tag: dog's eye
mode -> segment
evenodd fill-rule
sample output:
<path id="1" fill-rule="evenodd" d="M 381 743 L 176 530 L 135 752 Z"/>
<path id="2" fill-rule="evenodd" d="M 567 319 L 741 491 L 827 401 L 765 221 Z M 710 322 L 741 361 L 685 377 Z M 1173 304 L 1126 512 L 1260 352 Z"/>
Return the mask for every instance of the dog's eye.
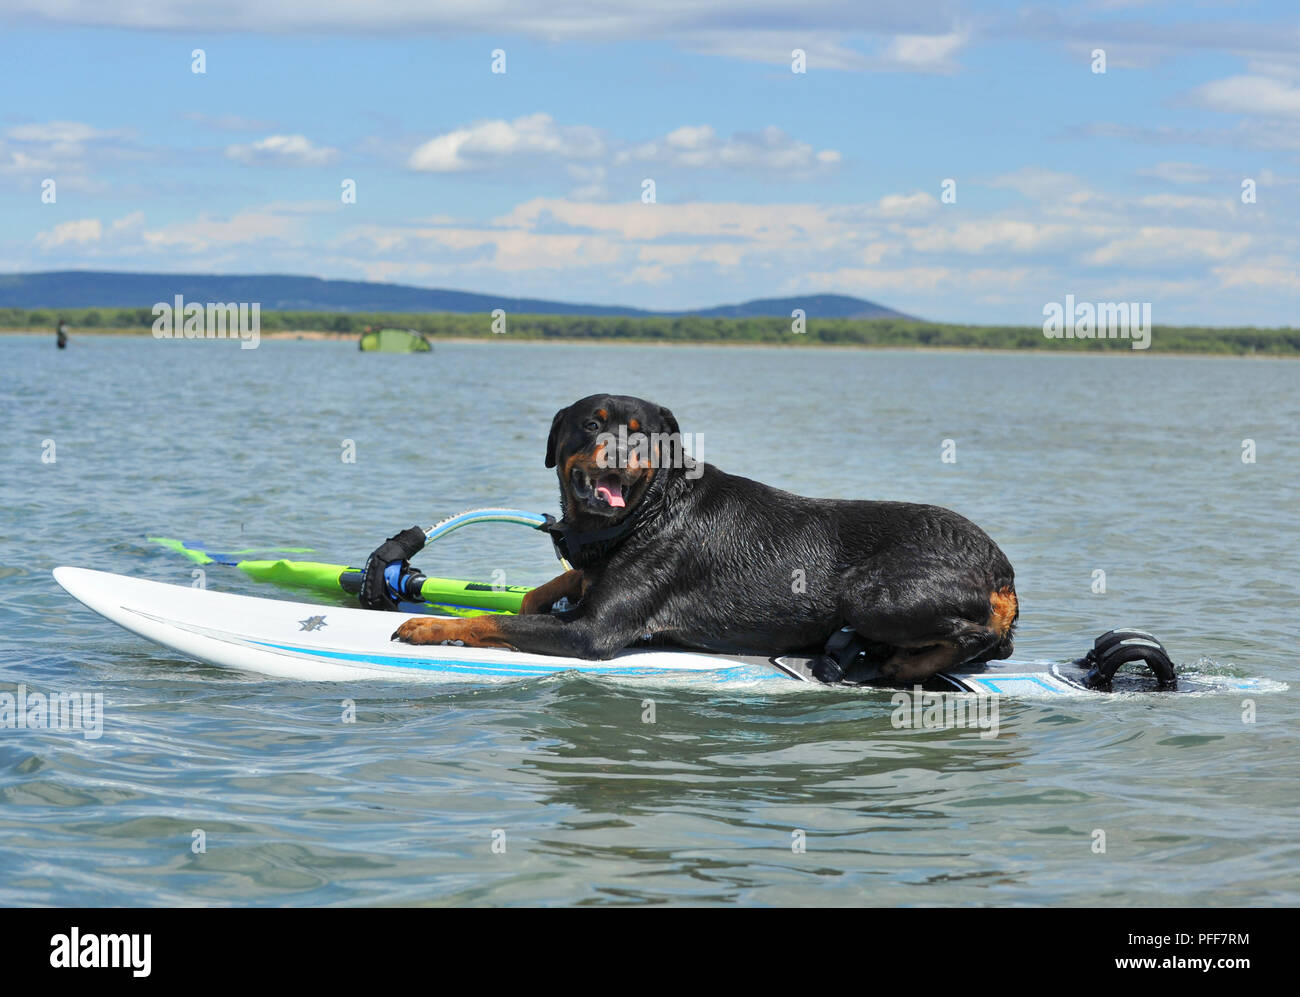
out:
<path id="1" fill-rule="evenodd" d="M 583 426 L 584 430 L 591 432 L 597 432 L 601 427 L 601 425 L 598 421 L 594 420 L 588 420 Z"/>

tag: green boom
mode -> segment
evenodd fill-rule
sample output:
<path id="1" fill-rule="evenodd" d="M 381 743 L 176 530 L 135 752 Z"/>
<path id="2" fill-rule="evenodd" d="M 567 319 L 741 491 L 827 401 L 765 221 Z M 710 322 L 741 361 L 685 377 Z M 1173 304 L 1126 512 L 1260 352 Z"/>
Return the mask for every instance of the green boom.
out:
<path id="1" fill-rule="evenodd" d="M 158 537 L 146 539 L 179 553 L 199 565 L 218 564 L 236 567 L 253 579 L 285 586 L 327 592 L 357 594 L 361 583 L 361 570 L 343 565 L 297 560 L 248 558 L 247 555 L 274 553 L 309 554 L 315 552 L 308 548 L 259 548 L 214 553 L 200 544 Z M 489 583 L 430 577 L 424 581 L 421 591 L 422 606 L 433 612 L 461 616 L 472 616 L 518 612 L 524 596 L 531 588 L 526 586 L 495 586 Z"/>

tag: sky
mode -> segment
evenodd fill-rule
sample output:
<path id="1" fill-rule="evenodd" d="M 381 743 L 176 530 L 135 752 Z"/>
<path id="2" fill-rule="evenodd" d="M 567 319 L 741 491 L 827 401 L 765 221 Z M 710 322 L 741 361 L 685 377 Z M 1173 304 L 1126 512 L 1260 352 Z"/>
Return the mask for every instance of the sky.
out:
<path id="1" fill-rule="evenodd" d="M 1293 2 L 1096 0 L 1043 4 L 936 0 L 655 0 L 575 0 L 549 5 L 526 0 L 322 2 L 318 0 L 0 1 L 0 272 L 77 269 L 213 273 L 286 273 L 680 311 L 771 296 L 840 292 L 936 321 L 1040 325 L 1048 302 L 1150 302 L 1156 324 L 1300 326 L 1300 7 Z"/>

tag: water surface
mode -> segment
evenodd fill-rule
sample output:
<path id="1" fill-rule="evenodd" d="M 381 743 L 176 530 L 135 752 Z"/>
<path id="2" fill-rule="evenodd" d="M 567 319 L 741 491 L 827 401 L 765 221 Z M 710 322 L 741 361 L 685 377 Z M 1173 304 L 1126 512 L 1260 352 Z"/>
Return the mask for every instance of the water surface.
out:
<path id="1" fill-rule="evenodd" d="M 107 713 L 102 737 L 0 729 L 0 903 L 15 904 L 1290 904 L 1300 903 L 1297 766 L 1300 712 L 1294 691 L 1257 696 L 1251 724 L 1240 696 L 1103 698 L 1001 704 L 1001 733 L 894 730 L 888 694 L 817 690 L 775 695 L 636 688 L 565 676 L 495 687 L 297 684 L 223 672 L 164 652 L 92 615 L 54 585 L 49 569 L 71 563 L 188 585 L 191 565 L 144 542 L 153 533 L 229 546 L 311 545 L 327 560 L 357 561 L 393 531 L 486 503 L 555 510 L 555 476 L 543 467 L 546 432 L 555 409 L 597 389 L 644 395 L 670 406 L 718 466 L 806 494 L 922 501 L 951 506 L 984 526 L 1012 558 L 1022 603 L 1018 657 L 1074 658 L 1111 625 L 1142 624 L 1162 636 L 1179 662 L 1202 672 L 1298 682 L 1300 366 L 1285 360 L 488 343 L 439 345 L 434 356 L 378 357 L 338 343 L 269 341 L 247 352 L 230 343 L 79 337 L 61 354 L 46 337 L 0 336 L 0 690 L 102 692 Z M 557 570 L 546 540 L 511 526 L 463 531 L 419 556 L 427 572 L 537 584 Z M 212 567 L 208 587 L 272 597 L 276 591 Z M 656 724 L 641 722 L 645 696 L 655 698 Z M 356 701 L 356 723 L 341 723 L 343 699 Z M 943 440 L 955 440 L 957 463 L 940 461 Z M 1242 463 L 1243 440 L 1255 440 L 1257 462 Z"/>

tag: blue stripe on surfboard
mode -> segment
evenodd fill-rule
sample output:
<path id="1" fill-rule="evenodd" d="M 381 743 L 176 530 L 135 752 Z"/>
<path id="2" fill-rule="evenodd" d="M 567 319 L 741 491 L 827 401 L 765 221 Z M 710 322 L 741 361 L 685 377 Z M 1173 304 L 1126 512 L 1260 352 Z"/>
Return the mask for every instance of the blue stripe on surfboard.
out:
<path id="1" fill-rule="evenodd" d="M 570 663 L 560 666 L 542 664 L 514 663 L 506 665 L 478 664 L 457 659 L 415 659 L 405 656 L 323 650 L 300 646 L 263 641 L 249 641 L 249 643 L 279 650 L 294 652 L 310 657 L 427 671 L 444 671 L 459 674 L 516 677 L 538 677 L 573 671 L 606 676 L 659 677 L 704 676 L 714 680 L 734 678 L 775 679 L 789 680 L 788 676 L 775 671 L 770 672 L 761 667 L 742 664 L 715 669 L 681 669 L 634 666 L 614 668 L 599 664 L 586 665 Z"/>
<path id="2" fill-rule="evenodd" d="M 1009 675 L 956 675 L 952 677 L 976 691 L 999 695 L 1014 695 L 1016 690 L 1009 691 L 1003 688 L 1004 685 L 1021 686 L 1029 684 L 1049 692 L 1058 694 L 1070 685 L 1063 680 L 1054 682 L 1046 675 L 1040 676 L 1035 674 L 1018 673 Z"/>

